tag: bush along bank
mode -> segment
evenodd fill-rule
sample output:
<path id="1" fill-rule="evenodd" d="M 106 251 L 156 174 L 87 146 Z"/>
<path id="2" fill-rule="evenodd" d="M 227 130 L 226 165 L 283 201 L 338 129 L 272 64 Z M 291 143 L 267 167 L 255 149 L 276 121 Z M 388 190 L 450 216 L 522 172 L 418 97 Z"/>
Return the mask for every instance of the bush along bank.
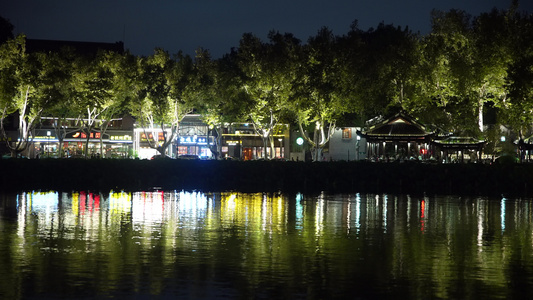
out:
<path id="1" fill-rule="evenodd" d="M 191 160 L 114 160 L 98 159 L 94 160 L 48 159 L 35 160 L 19 159 L 0 160 L 0 187 L 3 191 L 54 190 L 62 191 L 89 190 L 105 191 L 110 190 L 145 191 L 156 189 L 165 190 L 197 190 L 207 192 L 235 191 L 246 192 L 289 192 L 314 193 L 318 192 L 339 193 L 384 193 L 435 194 L 532 196 L 533 192 L 533 164 L 444 164 L 398 163 L 342 162 L 292 162 L 270 161 L 213 161 Z"/>

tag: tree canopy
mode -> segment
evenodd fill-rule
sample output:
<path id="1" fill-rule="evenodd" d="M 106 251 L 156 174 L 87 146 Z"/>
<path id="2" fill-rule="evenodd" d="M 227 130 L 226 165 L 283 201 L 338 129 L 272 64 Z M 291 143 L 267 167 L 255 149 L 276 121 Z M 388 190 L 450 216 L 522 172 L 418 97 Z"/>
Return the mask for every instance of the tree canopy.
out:
<path id="1" fill-rule="evenodd" d="M 266 148 L 273 146 L 272 136 L 281 123 L 295 125 L 317 155 L 327 142 L 338 123 L 360 125 L 361 121 L 402 111 L 442 130 L 486 138 L 490 136 L 484 129 L 489 125 L 503 124 L 524 135 L 533 133 L 533 15 L 517 12 L 515 4 L 507 10 L 495 10 L 473 17 L 460 10 L 432 11 L 432 31 L 426 35 L 414 33 L 409 29 L 382 23 L 375 28 L 360 30 L 355 20 L 346 34 L 336 35 L 325 26 L 303 43 L 291 33 L 269 32 L 266 42 L 251 33 L 244 33 L 238 46 L 219 59 L 212 59 L 208 50 L 198 48 L 195 58 L 182 53 L 171 54 L 163 49 L 155 49 L 154 54 L 146 57 L 124 53 L 102 52 L 90 59 L 66 50 L 59 53 L 26 53 L 24 36 L 13 37 L 10 22 L 0 18 L 0 38 L 6 38 L 0 49 L 0 108 L 2 112 L 2 129 L 8 123 L 7 116 L 16 112 L 22 117 L 20 127 L 30 131 L 21 134 L 28 137 L 41 116 L 80 118 L 87 122 L 82 126 L 87 133 L 97 127 L 104 131 L 104 124 L 90 123 L 96 120 L 109 120 L 119 114 L 130 113 L 144 129 L 151 146 L 163 154 L 178 132 L 179 123 L 187 112 L 200 113 L 215 137 L 220 137 L 220 129 L 224 123 L 245 122 L 253 124 L 257 133 L 263 137 Z M 488 110 L 497 112 L 497 117 L 484 120 Z M 162 136 L 148 134 L 157 128 L 162 129 Z"/>

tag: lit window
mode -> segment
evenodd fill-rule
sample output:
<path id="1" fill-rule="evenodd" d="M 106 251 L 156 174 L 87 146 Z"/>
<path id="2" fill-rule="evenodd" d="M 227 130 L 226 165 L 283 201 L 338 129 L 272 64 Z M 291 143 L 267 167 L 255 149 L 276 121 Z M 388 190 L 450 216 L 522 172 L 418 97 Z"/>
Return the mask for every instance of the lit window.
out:
<path id="1" fill-rule="evenodd" d="M 351 129 L 349 128 L 345 129 L 343 129 L 342 134 L 342 138 L 345 139 L 350 139 L 352 138 Z"/>

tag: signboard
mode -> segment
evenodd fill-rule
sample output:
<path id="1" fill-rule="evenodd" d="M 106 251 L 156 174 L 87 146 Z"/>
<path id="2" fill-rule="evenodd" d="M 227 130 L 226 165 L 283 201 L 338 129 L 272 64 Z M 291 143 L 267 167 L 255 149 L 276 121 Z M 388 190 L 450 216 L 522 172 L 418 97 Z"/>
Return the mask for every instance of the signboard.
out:
<path id="1" fill-rule="evenodd" d="M 146 142 L 148 141 L 147 136 L 145 133 L 141 133 L 141 134 L 140 138 L 141 142 Z M 163 132 L 158 132 L 158 141 L 164 141 L 164 137 Z M 148 133 L 148 137 L 150 141 L 153 141 L 154 139 L 154 137 L 152 133 Z"/>
<path id="2" fill-rule="evenodd" d="M 202 144 L 207 145 L 207 138 L 205 137 L 199 137 L 195 135 L 196 136 L 181 136 L 179 139 L 179 143 L 182 144 Z"/>
<path id="3" fill-rule="evenodd" d="M 87 133 L 79 131 L 72 133 L 66 135 L 65 138 L 83 139 L 87 139 Z M 89 135 L 89 139 L 100 139 L 102 136 L 101 132 L 91 132 Z"/>

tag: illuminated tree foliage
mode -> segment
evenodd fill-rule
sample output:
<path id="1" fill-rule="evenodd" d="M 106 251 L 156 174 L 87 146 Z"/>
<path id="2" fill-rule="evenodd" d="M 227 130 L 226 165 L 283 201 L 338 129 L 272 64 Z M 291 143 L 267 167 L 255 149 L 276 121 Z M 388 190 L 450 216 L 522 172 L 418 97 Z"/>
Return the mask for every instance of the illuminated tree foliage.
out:
<path id="1" fill-rule="evenodd" d="M 203 120 L 209 127 L 209 132 L 214 138 L 214 145 L 210 145 L 210 149 L 216 159 L 221 155 L 221 148 L 222 129 L 225 124 L 241 120 L 246 120 L 247 116 L 244 104 L 248 98 L 242 87 L 243 86 L 239 70 L 235 63 L 235 59 L 231 55 L 227 55 L 220 59 L 213 61 L 206 50 L 198 50 L 195 62 L 195 68 L 197 69 L 196 82 L 197 88 L 203 94 L 194 103 L 195 110 L 200 113 Z"/>
<path id="2" fill-rule="evenodd" d="M 270 43 L 264 43 L 258 38 L 250 34 L 245 34 L 241 40 L 240 45 L 234 56 L 236 64 L 240 72 L 242 87 L 248 97 L 246 105 L 248 112 L 248 119 L 252 123 L 257 134 L 262 137 L 265 148 L 270 148 L 270 152 L 265 152 L 265 156 L 270 154 L 269 158 L 273 157 L 274 141 L 273 136 L 279 124 L 283 120 L 295 75 L 294 64 L 298 62 L 299 41 L 290 34 L 283 35 L 276 32 L 269 32 Z"/>
<path id="3" fill-rule="evenodd" d="M 291 105 L 291 110 L 295 117 L 303 138 L 309 143 L 315 161 L 319 160 L 323 149 L 327 144 L 335 129 L 337 118 L 346 111 L 347 106 L 340 87 L 339 68 L 339 62 L 336 51 L 336 38 L 328 28 L 322 28 L 315 36 L 310 38 L 304 49 L 304 55 L 299 72 L 294 94 Z"/>
<path id="4" fill-rule="evenodd" d="M 403 29 L 382 23 L 375 29 L 371 29 L 362 36 L 364 46 L 362 66 L 359 69 L 362 74 L 360 87 L 364 87 L 360 92 L 373 109 L 374 115 L 386 113 L 388 108 L 405 109 L 409 106 L 410 102 L 417 100 L 417 82 L 415 75 L 419 62 L 418 36 L 410 32 L 408 28 Z"/>
<path id="5" fill-rule="evenodd" d="M 132 91 L 131 111 L 144 131 L 144 135 L 151 148 L 155 149 L 164 156 L 168 147 L 177 135 L 179 123 L 187 113 L 192 112 L 191 101 L 191 90 L 187 89 L 193 67 L 193 61 L 189 56 L 179 53 L 173 58 L 166 52 L 161 49 L 156 49 L 154 55 L 147 57 L 142 57 L 137 60 L 137 70 L 132 76 L 135 87 Z M 160 128 L 161 135 L 157 134 Z"/>
<path id="6" fill-rule="evenodd" d="M 505 18 L 508 37 L 508 43 L 510 55 L 513 59 L 510 64 L 508 70 L 508 75 L 506 79 L 506 86 L 509 96 L 501 106 L 504 114 L 504 121 L 526 137 L 532 134 L 533 112 L 533 15 L 524 15 L 511 11 Z"/>
<path id="7" fill-rule="evenodd" d="M 49 53 L 49 67 L 53 70 L 56 84 L 58 88 L 54 96 L 56 100 L 48 107 L 43 111 L 43 117 L 49 117 L 51 125 L 55 130 L 56 136 L 59 142 L 58 153 L 58 157 L 63 157 L 63 141 L 67 134 L 81 130 L 81 121 L 77 122 L 79 126 L 78 128 L 72 128 L 69 124 L 68 119 L 73 119 L 74 108 L 76 107 L 76 101 L 79 99 L 75 88 L 75 73 L 79 66 L 81 58 L 74 53 L 71 49 L 63 49 L 57 53 Z"/>
<path id="8" fill-rule="evenodd" d="M 160 48 L 148 57 L 103 52 L 93 57 L 82 57 L 74 52 L 46 53 L 26 53 L 23 37 L 11 38 L 9 32 L 3 35 L 9 40 L 2 44 L 0 60 L 0 105 L 2 116 L 3 139 L 8 140 L 5 126 L 10 115 L 20 113 L 18 128 L 20 140 L 10 144 L 14 155 L 24 150 L 41 115 L 56 118 L 53 123 L 61 139 L 67 133 L 59 131 L 66 118 L 78 118 L 81 130 L 89 135 L 96 130 L 103 134 L 110 119 L 129 112 L 144 130 L 144 135 L 150 146 L 163 154 L 179 133 L 178 126 L 185 114 L 195 111 L 201 114 L 216 142 L 211 149 L 216 157 L 220 152 L 221 129 L 226 123 L 239 122 L 252 123 L 257 134 L 262 136 L 266 155 L 273 156 L 274 135 L 281 125 L 289 123 L 298 127 L 317 160 L 339 122 L 346 126 L 361 125 L 363 120 L 389 115 L 402 110 L 444 131 L 490 139 L 498 135 L 485 130 L 504 124 L 524 137 L 533 134 L 533 15 L 519 12 L 514 2 L 508 10 L 495 10 L 473 17 L 460 10 L 432 11 L 432 31 L 424 37 L 407 29 L 382 23 L 375 28 L 360 30 L 355 21 L 346 35 L 336 36 L 328 28 L 322 28 L 304 44 L 290 33 L 269 32 L 266 43 L 251 33 L 244 34 L 238 46 L 219 59 L 212 59 L 208 51 L 199 48 L 194 58 L 179 52 L 174 56 Z M 10 31 L 9 23 L 1 18 L 0 23 Z M 492 114 L 487 122 L 488 111 Z"/>
<path id="9" fill-rule="evenodd" d="M 84 154 L 87 158 L 90 152 L 88 147 L 91 136 L 95 137 L 96 132 L 101 134 L 105 133 L 107 126 L 110 121 L 116 114 L 118 107 L 115 95 L 116 89 L 114 85 L 115 79 L 112 70 L 112 62 L 113 56 L 104 52 L 99 52 L 95 59 L 87 59 L 82 62 L 75 75 L 75 88 L 78 99 L 75 103 L 76 110 L 79 114 L 79 119 L 81 123 L 81 130 L 85 133 L 86 139 Z"/>
<path id="10" fill-rule="evenodd" d="M 51 61 L 49 56 L 42 53 L 30 54 L 26 53 L 25 42 L 25 37 L 21 35 L 16 38 L 0 45 L 0 133 L 13 157 L 26 150 L 33 139 L 34 130 L 39 123 L 43 110 L 52 105 L 57 99 L 58 92 L 61 87 L 56 74 L 56 65 Z M 5 126 L 9 115 L 16 113 L 18 118 L 17 137 L 8 137 Z"/>
<path id="11" fill-rule="evenodd" d="M 432 67 L 425 74 L 425 92 L 429 99 L 447 115 L 449 123 L 449 130 L 457 132 L 464 132 L 475 135 L 484 131 L 484 109 L 488 102 L 495 107 L 502 107 L 505 103 L 508 92 L 506 88 L 507 71 L 512 58 L 507 47 L 509 34 L 506 22 L 508 16 L 506 12 L 494 10 L 488 14 L 483 14 L 473 19 L 463 11 L 453 10 L 447 12 L 434 11 L 432 15 L 433 31 L 425 40 L 424 62 Z"/>

